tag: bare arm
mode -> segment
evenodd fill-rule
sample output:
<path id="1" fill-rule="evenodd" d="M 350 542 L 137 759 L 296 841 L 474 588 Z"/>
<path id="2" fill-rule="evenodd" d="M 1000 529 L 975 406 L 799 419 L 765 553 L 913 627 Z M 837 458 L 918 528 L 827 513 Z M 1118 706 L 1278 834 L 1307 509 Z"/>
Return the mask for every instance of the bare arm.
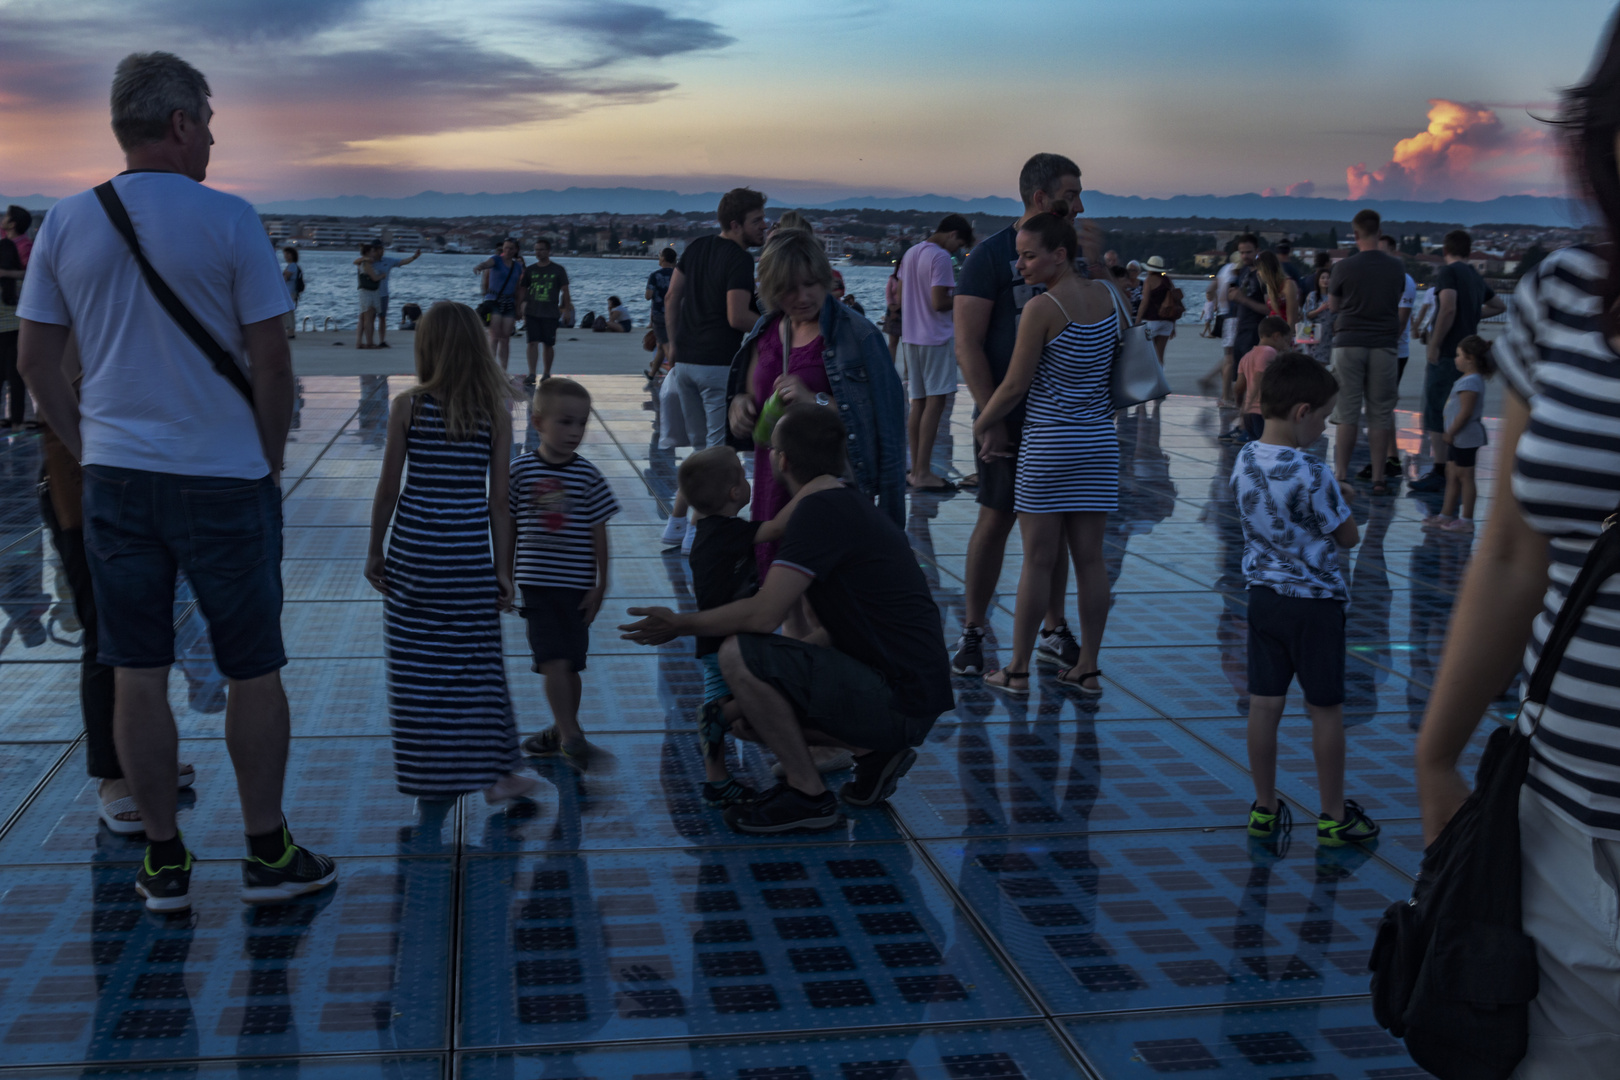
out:
<path id="1" fill-rule="evenodd" d="M 933 285 L 931 289 L 931 301 L 935 312 L 953 311 L 953 300 L 954 286 Z"/>
<path id="2" fill-rule="evenodd" d="M 748 290 L 732 289 L 726 292 L 727 321 L 733 329 L 746 333 L 752 329 L 758 317 L 749 308 L 753 296 Z"/>
<path id="3" fill-rule="evenodd" d="M 1330 535 L 1337 545 L 1342 548 L 1352 548 L 1360 541 L 1359 529 L 1352 515 L 1344 520 Z"/>
<path id="4" fill-rule="evenodd" d="M 263 450 L 270 466 L 272 479 L 278 483 L 284 461 L 285 447 L 293 413 L 296 390 L 290 352 L 282 322 L 279 316 L 242 326 L 243 338 L 251 366 L 251 381 L 254 397 L 253 408 Z"/>
<path id="5" fill-rule="evenodd" d="M 584 621 L 587 626 L 594 620 L 600 609 L 608 586 L 609 574 L 609 543 L 606 520 L 593 523 L 591 534 L 593 553 L 597 569 L 597 584 L 590 589 L 586 590 L 579 607 L 584 614 Z"/>
<path id="6" fill-rule="evenodd" d="M 989 401 L 995 390 L 995 383 L 984 348 L 984 342 L 994 305 L 993 301 L 981 297 L 958 295 L 953 299 L 955 351 L 960 372 L 977 406 L 982 409 Z"/>
<path id="7" fill-rule="evenodd" d="M 511 610 L 515 601 L 514 570 L 515 544 L 515 523 L 510 507 L 509 496 L 512 423 L 510 414 L 503 408 L 495 416 L 490 467 L 489 502 L 493 558 L 497 585 L 497 604 L 500 610 Z"/>
<path id="8" fill-rule="evenodd" d="M 1468 795 L 1469 784 L 1457 771 L 1458 761 L 1489 704 L 1519 668 L 1535 617 L 1541 611 L 1548 582 L 1548 548 L 1546 538 L 1533 530 L 1524 518 L 1509 482 L 1496 485 L 1496 500 L 1482 539 L 1465 574 L 1428 708 L 1419 732 L 1416 756 L 1417 783 L 1426 843 L 1431 843 Z M 1521 397 L 1508 393 L 1502 431 L 1503 463 L 1513 462 L 1519 440 L 1528 426 L 1529 409 Z"/>
<path id="9" fill-rule="evenodd" d="M 638 622 L 620 625 L 623 639 L 647 645 L 660 645 L 681 636 L 726 637 L 742 633 L 772 633 L 779 627 L 811 583 L 811 578 L 801 572 L 781 566 L 773 566 L 762 587 L 754 596 L 706 611 L 677 613 L 665 608 L 629 608 L 628 614 L 641 617 Z"/>
<path id="10" fill-rule="evenodd" d="M 1290 327 L 1295 326 L 1301 321 L 1301 300 L 1297 284 L 1289 279 L 1285 284 L 1284 292 L 1285 296 L 1285 314 Z"/>
<path id="11" fill-rule="evenodd" d="M 1040 362 L 1042 350 L 1056 328 L 1058 314 L 1056 302 L 1036 306 L 1032 300 L 1026 307 L 1019 326 L 1014 349 L 1007 373 L 984 407 L 975 425 L 976 432 L 999 424 L 1026 395 Z"/>
<path id="12" fill-rule="evenodd" d="M 1501 313 L 1506 310 L 1506 303 L 1504 297 L 1500 295 L 1495 295 L 1481 307 L 1481 318 L 1487 318 Z"/>
<path id="13" fill-rule="evenodd" d="M 407 265 L 415 261 L 421 257 L 422 252 L 419 248 L 414 254 L 402 260 L 399 265 L 402 266 Z"/>
<path id="14" fill-rule="evenodd" d="M 77 461 L 82 459 L 82 445 L 79 426 L 79 401 L 63 363 L 72 330 L 66 326 L 21 319 L 18 346 L 18 369 L 35 401 L 39 415 Z"/>
<path id="15" fill-rule="evenodd" d="M 373 501 L 368 550 L 364 571 L 367 580 L 377 591 L 386 595 L 388 591 L 385 572 L 385 537 L 397 506 L 406 459 L 410 412 L 416 396 L 402 393 L 392 401 L 389 414 L 384 458 Z"/>
<path id="16" fill-rule="evenodd" d="M 1439 292 L 1436 299 L 1436 314 L 1427 349 L 1427 362 L 1433 364 L 1439 361 L 1442 342 L 1455 323 L 1457 295 L 1455 289 L 1446 289 Z"/>
<path id="17" fill-rule="evenodd" d="M 670 284 L 666 292 L 665 301 L 665 312 L 666 334 L 668 341 L 665 355 L 674 361 L 677 340 L 681 301 L 684 295 L 685 281 L 682 271 L 678 268 L 673 271 Z"/>
<path id="18" fill-rule="evenodd" d="M 479 264 L 472 269 L 475 274 L 485 272 L 493 268 L 496 262 L 496 258 L 492 256 Z"/>
<path id="19" fill-rule="evenodd" d="M 1398 312 L 1398 335 L 1406 332 L 1411 321 L 1412 313 L 1412 307 L 1401 307 Z"/>

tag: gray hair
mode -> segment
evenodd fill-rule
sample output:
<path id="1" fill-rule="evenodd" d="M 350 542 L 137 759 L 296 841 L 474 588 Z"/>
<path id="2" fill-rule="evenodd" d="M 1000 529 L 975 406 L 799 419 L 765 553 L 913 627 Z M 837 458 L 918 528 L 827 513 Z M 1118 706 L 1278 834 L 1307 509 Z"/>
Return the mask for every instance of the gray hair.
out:
<path id="1" fill-rule="evenodd" d="M 768 311 L 780 310 L 780 300 L 792 290 L 807 282 L 818 284 L 830 289 L 833 283 L 833 272 L 822 245 L 810 232 L 793 228 L 779 229 L 769 237 L 759 259 L 758 280 L 760 299 Z"/>
<path id="2" fill-rule="evenodd" d="M 1055 188 L 1064 176 L 1081 176 L 1081 170 L 1072 160 L 1060 154 L 1038 153 L 1030 158 L 1024 165 L 1020 173 L 1019 182 L 1020 197 L 1026 207 L 1033 206 L 1036 191 L 1043 192 L 1050 196 L 1056 194 Z"/>
<path id="3" fill-rule="evenodd" d="M 129 54 L 117 66 L 111 89 L 111 125 L 120 147 L 129 150 L 162 140 L 168 131 L 172 115 L 178 109 L 200 124 L 210 112 L 206 99 L 212 94 L 203 74 L 180 58 L 167 52 Z"/>

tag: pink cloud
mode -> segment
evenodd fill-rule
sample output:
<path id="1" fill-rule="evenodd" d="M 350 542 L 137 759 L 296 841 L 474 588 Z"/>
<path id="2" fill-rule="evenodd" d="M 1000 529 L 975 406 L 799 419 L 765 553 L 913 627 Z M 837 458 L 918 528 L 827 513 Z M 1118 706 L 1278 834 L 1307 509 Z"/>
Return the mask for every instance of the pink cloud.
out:
<path id="1" fill-rule="evenodd" d="M 1345 170 L 1351 198 L 1487 198 L 1513 191 L 1527 190 L 1516 179 L 1541 173 L 1548 137 L 1535 129 L 1516 131 L 1506 130 L 1492 107 L 1431 98 L 1426 130 L 1396 142 L 1390 163 L 1373 171 L 1360 162 Z"/>
<path id="2" fill-rule="evenodd" d="M 1295 197 L 1310 197 L 1314 195 L 1316 186 L 1314 182 L 1308 180 L 1289 184 L 1285 190 L 1285 195 Z"/>

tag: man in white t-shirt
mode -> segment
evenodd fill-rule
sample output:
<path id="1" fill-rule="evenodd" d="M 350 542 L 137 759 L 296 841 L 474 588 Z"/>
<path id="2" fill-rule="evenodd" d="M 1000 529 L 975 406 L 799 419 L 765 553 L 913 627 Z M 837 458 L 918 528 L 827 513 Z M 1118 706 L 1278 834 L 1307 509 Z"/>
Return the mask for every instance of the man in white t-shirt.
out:
<path id="1" fill-rule="evenodd" d="M 941 221 L 934 235 L 907 250 L 899 266 L 902 294 L 901 312 L 902 332 L 897 359 L 906 374 L 910 403 L 908 439 L 912 467 L 907 481 L 916 491 L 950 491 L 956 487 L 932 471 L 931 462 L 933 447 L 947 398 L 957 390 L 958 374 L 954 345 L 953 299 L 956 280 L 952 255 L 974 244 L 972 226 L 961 214 L 948 214 Z"/>
<path id="2" fill-rule="evenodd" d="M 166 913 L 188 910 L 192 857 L 176 830 L 177 732 L 167 695 L 174 650 L 173 610 L 177 573 L 184 571 L 207 622 L 216 663 L 230 684 L 224 732 L 238 782 L 248 853 L 242 864 L 244 902 L 270 904 L 324 888 L 337 878 L 334 861 L 293 844 L 280 806 L 291 725 L 279 671 L 286 661 L 281 636 L 281 517 L 279 476 L 294 403 L 294 379 L 281 317 L 292 303 L 258 216 L 247 201 L 203 186 L 212 141 L 208 83 L 199 71 L 169 53 L 131 54 L 118 64 L 112 86 L 112 126 L 129 168 L 110 182 L 155 273 L 243 378 L 233 380 L 160 302 L 96 192 L 81 192 L 56 203 L 39 234 L 19 306 L 21 365 L 43 418 L 83 467 L 85 543 L 99 616 L 98 658 L 115 669 L 114 723 L 118 756 L 149 843 L 135 883 L 149 910 Z M 71 334 L 76 337 L 83 379 L 77 398 L 62 366 Z"/>

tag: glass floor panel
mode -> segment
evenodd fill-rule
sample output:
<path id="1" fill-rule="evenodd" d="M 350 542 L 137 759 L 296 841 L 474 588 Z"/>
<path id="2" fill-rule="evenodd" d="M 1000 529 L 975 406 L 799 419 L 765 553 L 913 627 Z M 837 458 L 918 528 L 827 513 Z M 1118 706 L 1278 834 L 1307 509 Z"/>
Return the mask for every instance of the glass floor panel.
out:
<path id="1" fill-rule="evenodd" d="M 660 450 L 640 377 L 587 377 L 597 408 L 583 451 L 605 474 L 625 511 L 608 525 L 615 565 L 607 604 L 594 628 L 580 718 L 597 752 L 584 776 L 554 760 L 529 761 L 542 789 L 519 803 L 413 800 L 395 788 L 380 599 L 361 578 L 387 402 L 409 379 L 305 378 L 284 481 L 284 632 L 293 739 L 285 802 L 296 838 L 339 859 L 338 886 L 315 897 L 254 910 L 238 902 L 241 821 L 224 737 L 227 683 L 213 663 L 206 621 L 180 580 L 169 699 L 197 784 L 180 796 L 180 823 L 198 859 L 190 917 L 147 916 L 131 888 L 144 843 L 100 825 L 79 710 L 79 627 L 34 495 L 38 437 L 0 443 L 0 1077 L 215 1077 L 806 1080 L 1134 1077 L 1193 1070 L 1231 1077 L 1419 1076 L 1400 1046 L 1372 1025 L 1363 964 L 1382 907 L 1408 894 L 1422 852 L 1409 762 L 1470 542 L 1421 533 L 1422 501 L 1351 499 L 1369 542 L 1350 557 L 1349 793 L 1387 825 L 1369 850 L 1318 852 L 1309 824 L 1316 792 L 1302 701 L 1294 694 L 1282 727 L 1278 785 L 1300 824 L 1289 845 L 1257 849 L 1241 830 L 1252 793 L 1244 752 L 1246 606 L 1219 419 L 1206 402 L 1181 397 L 1122 421 L 1122 506 L 1105 535 L 1112 597 L 1100 699 L 1073 694 L 1039 667 L 1031 696 L 1013 700 L 965 677 L 888 806 L 847 810 L 840 827 L 818 834 L 739 836 L 697 794 L 702 772 L 693 721 L 703 682 L 689 642 L 648 650 L 617 637 L 627 606 L 693 606 L 687 563 L 660 538 L 681 451 Z M 962 619 L 964 558 L 978 508 L 969 491 L 911 499 L 906 527 L 953 644 Z M 514 711 L 525 735 L 551 721 L 519 617 L 501 622 Z M 1022 547 L 1013 535 L 988 624 L 987 659 L 1006 661 Z M 769 753 L 742 743 L 727 748 L 732 771 L 758 788 L 773 783 Z M 950 423 L 954 474 L 975 471 L 965 408 Z M 537 437 L 522 403 L 514 407 L 515 445 L 532 447 Z"/>

